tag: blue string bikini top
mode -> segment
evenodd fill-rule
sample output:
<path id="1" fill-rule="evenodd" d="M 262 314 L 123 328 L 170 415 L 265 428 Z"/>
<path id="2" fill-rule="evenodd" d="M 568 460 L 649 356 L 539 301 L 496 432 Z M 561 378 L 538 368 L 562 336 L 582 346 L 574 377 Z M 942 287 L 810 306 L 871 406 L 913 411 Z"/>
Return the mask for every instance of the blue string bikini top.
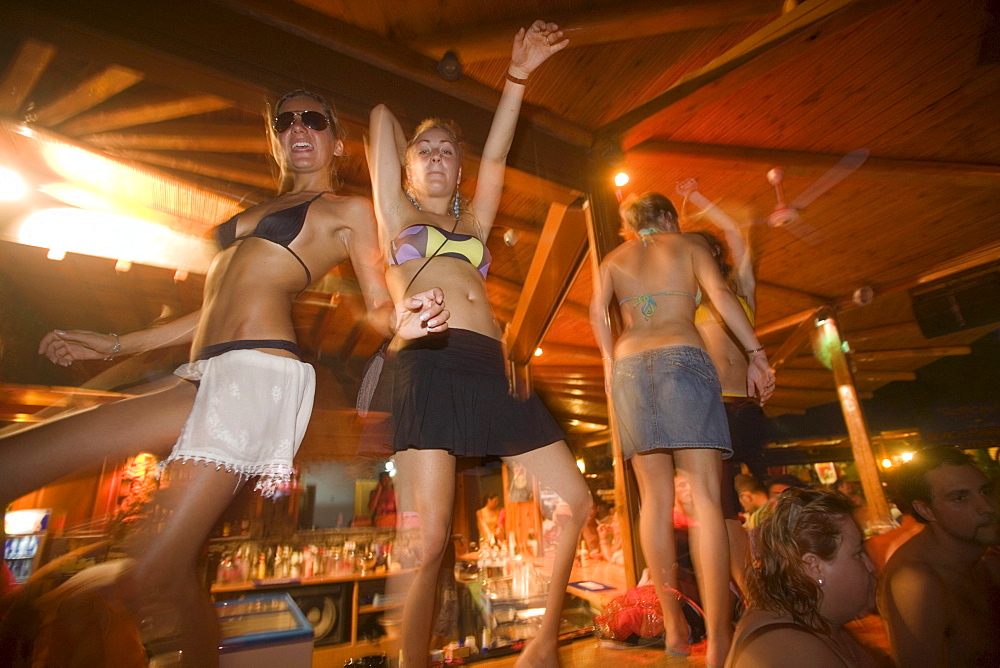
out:
<path id="1" fill-rule="evenodd" d="M 701 302 L 701 292 L 699 287 L 699 293 L 695 294 L 679 291 L 666 291 L 658 293 L 644 294 L 626 298 L 619 301 L 619 306 L 629 301 L 633 301 L 632 306 L 639 309 L 646 320 L 650 319 L 656 310 L 657 304 L 653 297 L 664 295 L 676 295 L 690 297 L 695 303 L 696 308 Z"/>
<path id="2" fill-rule="evenodd" d="M 284 247 L 302 266 L 306 275 L 306 288 L 312 283 L 311 273 L 301 257 L 290 248 L 290 244 L 301 233 L 310 205 L 326 193 L 321 193 L 299 204 L 267 214 L 261 219 L 250 233 L 236 237 L 236 225 L 239 214 L 235 215 L 227 221 L 216 227 L 214 231 L 215 237 L 221 248 L 226 249 L 237 241 L 248 238 L 261 238 Z"/>
<path id="3" fill-rule="evenodd" d="M 476 236 L 450 232 L 429 224 L 419 224 L 408 227 L 400 232 L 390 245 L 390 265 L 399 265 L 407 261 L 436 255 L 466 260 L 475 267 L 485 279 L 492 259 L 490 251 Z"/>

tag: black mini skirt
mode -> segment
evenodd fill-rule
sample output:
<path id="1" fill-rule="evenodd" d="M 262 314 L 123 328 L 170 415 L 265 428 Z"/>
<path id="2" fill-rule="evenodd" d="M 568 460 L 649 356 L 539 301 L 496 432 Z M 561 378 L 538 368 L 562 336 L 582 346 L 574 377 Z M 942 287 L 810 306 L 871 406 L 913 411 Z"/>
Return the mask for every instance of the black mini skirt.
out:
<path id="1" fill-rule="evenodd" d="M 391 384 L 391 409 L 394 432 L 393 445 L 395 452 L 410 449 L 444 449 L 457 456 L 511 456 L 537 449 L 564 439 L 564 433 L 535 393 L 522 402 L 511 395 L 505 369 L 505 361 L 500 341 L 468 330 L 451 329 L 412 341 L 397 352 Z"/>

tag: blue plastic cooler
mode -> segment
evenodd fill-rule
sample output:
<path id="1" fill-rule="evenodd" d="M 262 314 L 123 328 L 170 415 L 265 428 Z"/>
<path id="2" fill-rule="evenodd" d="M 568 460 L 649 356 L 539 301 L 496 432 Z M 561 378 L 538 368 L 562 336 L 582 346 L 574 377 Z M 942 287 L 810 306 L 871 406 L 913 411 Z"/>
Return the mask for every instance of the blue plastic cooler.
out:
<path id="1" fill-rule="evenodd" d="M 272 668 L 279 665 L 283 668 L 310 668 L 312 663 L 313 629 L 291 597 L 287 592 L 249 594 L 216 603 L 221 632 L 219 652 L 220 668 Z"/>

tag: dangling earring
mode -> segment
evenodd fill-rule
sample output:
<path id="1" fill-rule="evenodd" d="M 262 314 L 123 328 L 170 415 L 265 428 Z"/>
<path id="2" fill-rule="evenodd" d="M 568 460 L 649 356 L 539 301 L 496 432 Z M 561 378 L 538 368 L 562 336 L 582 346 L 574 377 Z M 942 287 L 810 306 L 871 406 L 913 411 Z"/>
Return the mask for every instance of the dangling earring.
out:
<path id="1" fill-rule="evenodd" d="M 453 197 L 452 204 L 452 213 L 453 217 L 457 220 L 461 217 L 461 195 L 456 191 Z"/>
<path id="2" fill-rule="evenodd" d="M 404 193 L 410 202 L 418 211 L 423 211 L 413 192 L 411 184 L 408 181 L 404 189 Z"/>

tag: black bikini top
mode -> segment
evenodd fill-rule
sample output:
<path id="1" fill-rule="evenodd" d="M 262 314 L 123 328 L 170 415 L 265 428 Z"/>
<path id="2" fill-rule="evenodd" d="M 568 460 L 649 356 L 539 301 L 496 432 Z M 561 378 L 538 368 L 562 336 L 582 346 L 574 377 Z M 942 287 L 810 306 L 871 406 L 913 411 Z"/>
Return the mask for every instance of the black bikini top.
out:
<path id="1" fill-rule="evenodd" d="M 302 230 L 310 205 L 326 193 L 320 193 L 314 197 L 297 205 L 269 213 L 260 220 L 252 232 L 239 237 L 235 236 L 237 219 L 241 214 L 237 214 L 215 228 L 214 235 L 221 249 L 226 249 L 237 241 L 252 237 L 264 239 L 284 247 L 302 266 L 306 275 L 306 287 L 312 283 L 311 273 L 301 258 L 289 246 Z"/>

